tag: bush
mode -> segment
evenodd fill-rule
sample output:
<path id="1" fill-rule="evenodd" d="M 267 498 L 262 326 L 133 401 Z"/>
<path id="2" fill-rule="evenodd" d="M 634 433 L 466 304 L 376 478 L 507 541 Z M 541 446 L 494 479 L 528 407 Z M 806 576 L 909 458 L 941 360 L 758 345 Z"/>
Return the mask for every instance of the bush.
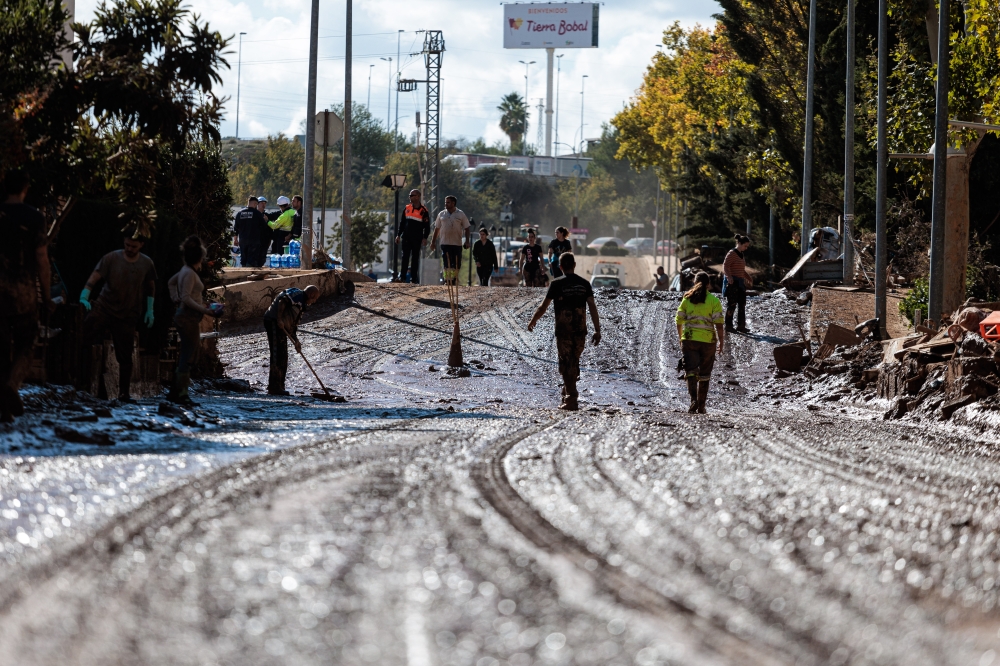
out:
<path id="1" fill-rule="evenodd" d="M 929 286 L 929 282 L 927 277 L 921 277 L 914 280 L 913 287 L 909 293 L 899 304 L 900 313 L 907 317 L 911 325 L 914 321 L 915 309 L 921 309 L 925 318 L 928 318 Z"/>

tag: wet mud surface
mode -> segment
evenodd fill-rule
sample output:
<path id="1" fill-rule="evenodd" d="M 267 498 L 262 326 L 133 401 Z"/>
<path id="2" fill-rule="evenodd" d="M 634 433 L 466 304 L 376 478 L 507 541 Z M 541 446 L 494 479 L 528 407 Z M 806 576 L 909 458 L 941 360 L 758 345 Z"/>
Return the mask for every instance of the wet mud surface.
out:
<path id="1" fill-rule="evenodd" d="M 543 292 L 524 289 L 463 289 L 462 332 L 468 379 L 444 373 L 452 327 L 444 288 L 362 285 L 353 304 L 321 304 L 301 329 L 304 348 L 325 383 L 351 399 L 344 405 L 309 400 L 314 380 L 301 359 L 292 358 L 288 399 L 207 391 L 193 414 L 159 413 L 158 400 L 112 409 L 112 417 L 75 422 L 57 398 L 1 434 L 5 452 L 0 461 L 0 653 L 16 664 L 369 664 L 512 666 L 543 664 L 998 664 L 998 457 L 992 435 L 961 426 L 882 421 L 881 411 L 846 402 L 801 399 L 803 388 L 771 379 L 771 346 L 794 338 L 809 312 L 777 296 L 751 299 L 749 324 L 765 333 L 735 337 L 716 365 L 707 417 L 686 414 L 686 390 L 676 378 L 675 296 L 645 292 L 599 293 L 605 340 L 582 358 L 581 412 L 561 413 L 550 313 L 532 334 L 524 329 Z M 219 341 L 231 375 L 258 386 L 266 382 L 267 349 L 263 333 L 248 325 Z M 114 446 L 68 443 L 54 434 L 63 421 L 84 433 L 107 433 Z"/>

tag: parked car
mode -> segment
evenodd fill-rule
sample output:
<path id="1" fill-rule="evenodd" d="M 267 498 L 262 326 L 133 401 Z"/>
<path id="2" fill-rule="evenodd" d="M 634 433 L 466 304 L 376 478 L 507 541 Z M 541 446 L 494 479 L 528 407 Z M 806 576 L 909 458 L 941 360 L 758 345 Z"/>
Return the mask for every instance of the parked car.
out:
<path id="1" fill-rule="evenodd" d="M 597 262 L 591 272 L 591 278 L 590 282 L 593 287 L 604 287 L 623 288 L 625 285 L 626 272 L 624 266 L 621 262 L 613 261 L 603 260 Z"/>
<path id="2" fill-rule="evenodd" d="M 662 240 L 657 242 L 657 249 L 656 256 L 675 256 L 680 248 L 679 244 L 671 240 Z"/>
<path id="3" fill-rule="evenodd" d="M 654 243 L 653 238 L 643 237 L 633 238 L 625 242 L 625 248 L 629 250 L 630 254 L 634 256 L 653 255 Z"/>
<path id="4" fill-rule="evenodd" d="M 586 246 L 588 250 L 600 251 L 607 243 L 613 243 L 616 247 L 621 248 L 625 246 L 625 242 L 616 237 L 599 237 Z"/>

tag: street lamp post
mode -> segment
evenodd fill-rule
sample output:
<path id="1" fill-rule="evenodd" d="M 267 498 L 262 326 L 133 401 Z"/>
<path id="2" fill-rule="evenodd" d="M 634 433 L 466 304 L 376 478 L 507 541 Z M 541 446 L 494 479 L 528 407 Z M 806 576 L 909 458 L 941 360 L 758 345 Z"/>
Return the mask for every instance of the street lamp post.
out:
<path id="1" fill-rule="evenodd" d="M 526 110 L 526 114 L 524 132 L 524 138 L 522 141 L 522 148 L 526 141 L 527 134 L 528 130 L 527 113 L 529 82 L 529 66 L 536 63 L 536 61 L 517 61 L 520 63 L 525 65 L 525 89 L 524 102 Z"/>
<path id="2" fill-rule="evenodd" d="M 391 128 L 392 116 L 391 114 L 392 108 L 391 104 L 392 100 L 391 96 L 392 90 L 392 64 L 393 60 L 391 56 L 387 58 L 379 58 L 382 60 L 388 62 L 389 70 L 389 84 L 387 90 L 387 131 Z"/>
<path id="3" fill-rule="evenodd" d="M 400 52 L 401 36 L 405 30 L 399 29 L 397 35 L 397 48 L 396 71 L 396 83 L 395 119 L 393 131 L 394 137 L 394 152 L 398 152 L 398 128 L 399 106 L 399 86 L 398 84 L 400 76 Z"/>
<path id="4" fill-rule="evenodd" d="M 944 244 L 947 207 L 947 182 L 948 120 L 949 116 L 948 97 L 949 92 L 950 36 L 949 7 L 948 2 L 941 2 L 939 7 L 937 57 L 937 80 L 935 106 L 935 140 L 933 154 L 933 184 L 928 307 L 927 316 L 940 324 L 944 301 Z"/>
<path id="5" fill-rule="evenodd" d="M 801 255 L 808 253 L 809 236 L 811 232 L 812 219 L 814 129 L 815 50 L 817 25 L 817 0 L 810 0 L 806 95 L 805 116 L 804 161 L 801 224 Z"/>
<path id="6" fill-rule="evenodd" d="M 585 79 L 589 77 L 588 75 L 582 75 L 581 84 L 581 112 L 580 135 L 580 155 L 583 156 L 584 132 L 584 115 L 585 83 Z"/>
<path id="7" fill-rule="evenodd" d="M 368 91 L 367 96 L 366 109 L 370 110 L 371 81 L 372 77 L 372 72 L 375 65 L 370 63 L 368 82 Z"/>
<path id="8" fill-rule="evenodd" d="M 248 33 L 244 32 L 239 32 L 239 44 L 238 67 L 238 85 L 236 111 L 236 123 L 235 138 L 239 139 L 239 115 L 240 97 L 241 75 L 241 64 L 242 42 L 242 36 Z"/>
<path id="9" fill-rule="evenodd" d="M 855 214 L 855 166 L 854 149 L 855 113 L 855 0 L 848 0 L 846 21 L 847 25 L 846 45 L 847 49 L 846 58 L 847 62 L 845 100 L 845 163 L 843 233 L 841 239 L 843 250 L 843 269 L 842 280 L 844 285 L 853 285 L 855 266 L 853 239 L 853 226 Z"/>
<path id="10" fill-rule="evenodd" d="M 386 176 L 382 183 L 383 186 L 391 188 L 394 194 L 394 215 L 393 222 L 391 226 L 391 237 L 389 240 L 389 244 L 392 249 L 392 280 L 397 282 L 399 278 L 397 258 L 398 258 L 397 245 L 395 241 L 399 234 L 399 190 L 404 187 L 406 178 L 405 174 L 392 174 Z"/>

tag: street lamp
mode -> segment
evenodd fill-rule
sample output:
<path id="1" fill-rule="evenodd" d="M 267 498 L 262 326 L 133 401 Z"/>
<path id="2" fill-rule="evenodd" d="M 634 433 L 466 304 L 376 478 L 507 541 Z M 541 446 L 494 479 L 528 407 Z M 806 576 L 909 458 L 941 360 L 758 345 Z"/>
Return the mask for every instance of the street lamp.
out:
<path id="1" fill-rule="evenodd" d="M 580 155 L 582 156 L 583 152 L 584 136 L 584 101 L 585 79 L 590 77 L 587 75 L 582 75 L 581 84 L 581 112 L 580 135 L 581 142 L 580 143 Z"/>
<path id="2" fill-rule="evenodd" d="M 395 117 L 393 133 L 394 143 L 394 152 L 398 152 L 398 128 L 399 106 L 399 87 L 398 83 L 400 78 L 400 53 L 401 35 L 406 31 L 399 29 L 397 36 L 397 49 L 396 72 L 396 92 Z"/>
<path id="3" fill-rule="evenodd" d="M 525 144 L 528 131 L 527 110 L 528 98 L 529 66 L 536 63 L 536 61 L 517 61 L 520 63 L 525 65 L 525 92 L 524 101 L 526 112 L 524 131 L 524 138 L 521 143 Z"/>
<path id="4" fill-rule="evenodd" d="M 247 32 L 239 32 L 239 44 L 238 67 L 238 86 L 236 112 L 236 125 L 235 138 L 239 139 L 239 116 L 240 94 L 241 72 L 241 62 L 242 38 Z"/>
<path id="5" fill-rule="evenodd" d="M 368 80 L 368 92 L 366 105 L 366 109 L 370 110 L 370 104 L 371 84 L 372 72 L 375 65 L 370 63 L 369 75 Z"/>
<path id="6" fill-rule="evenodd" d="M 392 82 L 392 64 L 393 60 L 391 56 L 387 58 L 383 57 L 379 60 L 387 61 L 389 68 L 389 82 L 387 90 L 387 131 L 391 128 L 392 118 L 391 112 L 392 110 L 391 102 Z"/>
<path id="7" fill-rule="evenodd" d="M 406 174 L 391 174 L 386 176 L 381 185 L 390 188 L 394 194 L 394 219 L 392 225 L 393 232 L 388 244 L 393 248 L 392 265 L 393 281 L 398 281 L 398 273 L 397 254 L 395 239 L 399 235 L 398 219 L 399 221 L 398 208 L 399 200 L 398 196 L 399 190 L 405 186 Z"/>

